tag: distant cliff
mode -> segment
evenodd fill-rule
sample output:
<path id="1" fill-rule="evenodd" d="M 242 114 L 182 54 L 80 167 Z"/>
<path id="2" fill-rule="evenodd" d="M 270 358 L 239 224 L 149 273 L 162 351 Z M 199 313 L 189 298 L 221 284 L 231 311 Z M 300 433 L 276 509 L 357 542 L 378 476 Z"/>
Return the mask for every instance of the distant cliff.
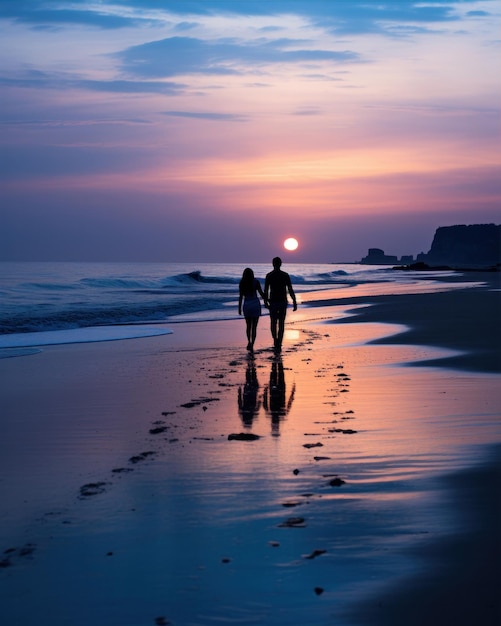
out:
<path id="1" fill-rule="evenodd" d="M 430 251 L 426 254 L 420 253 L 416 260 L 431 265 L 470 266 L 491 266 L 501 263 L 501 225 L 489 224 L 479 224 L 475 225 L 459 225 L 444 227 L 440 227 L 436 230 Z"/>
<path id="2" fill-rule="evenodd" d="M 370 248 L 366 257 L 362 258 L 361 263 L 364 264 L 380 265 L 397 264 L 398 260 L 397 256 L 390 255 L 386 255 L 382 249 L 376 248 Z"/>
<path id="3" fill-rule="evenodd" d="M 440 227 L 436 230 L 431 247 L 428 253 L 421 253 L 417 255 L 416 261 L 419 268 L 443 266 L 462 268 L 492 267 L 501 264 L 501 225 L 489 224 L 478 224 L 474 225 L 460 225 Z M 402 256 L 399 261 L 396 256 L 386 254 L 380 248 L 369 248 L 367 256 L 360 261 L 363 264 L 386 265 L 399 263 L 406 266 L 413 266 L 413 256 Z"/>

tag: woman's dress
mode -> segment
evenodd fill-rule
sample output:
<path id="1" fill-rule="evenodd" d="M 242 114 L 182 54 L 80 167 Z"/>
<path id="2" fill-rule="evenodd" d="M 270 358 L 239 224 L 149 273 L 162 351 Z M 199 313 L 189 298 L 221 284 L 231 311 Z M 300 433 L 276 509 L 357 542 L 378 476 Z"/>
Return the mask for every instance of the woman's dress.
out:
<path id="1" fill-rule="evenodd" d="M 255 279 L 253 287 L 251 291 L 244 293 L 243 310 L 244 317 L 251 318 L 260 317 L 261 313 L 261 304 L 258 295 L 257 288 L 259 285 L 258 279 Z"/>

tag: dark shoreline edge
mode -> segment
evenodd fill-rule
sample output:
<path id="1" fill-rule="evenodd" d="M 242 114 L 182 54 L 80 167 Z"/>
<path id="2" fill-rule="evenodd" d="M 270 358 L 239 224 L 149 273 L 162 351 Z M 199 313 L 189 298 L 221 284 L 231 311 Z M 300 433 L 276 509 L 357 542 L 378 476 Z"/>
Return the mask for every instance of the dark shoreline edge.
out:
<path id="1" fill-rule="evenodd" d="M 466 276 L 449 277 L 443 282 L 484 282 L 483 286 L 475 286 L 434 293 L 395 295 L 369 296 L 312 301 L 308 306 L 343 306 L 351 316 L 336 320 L 334 324 L 373 322 L 406 325 L 407 331 L 370 342 L 376 344 L 397 344 L 426 345 L 462 352 L 454 356 L 412 363 L 412 365 L 433 366 L 487 373 L 501 373 L 501 275 L 479 272 Z M 369 305 L 350 311 L 349 305 Z"/>

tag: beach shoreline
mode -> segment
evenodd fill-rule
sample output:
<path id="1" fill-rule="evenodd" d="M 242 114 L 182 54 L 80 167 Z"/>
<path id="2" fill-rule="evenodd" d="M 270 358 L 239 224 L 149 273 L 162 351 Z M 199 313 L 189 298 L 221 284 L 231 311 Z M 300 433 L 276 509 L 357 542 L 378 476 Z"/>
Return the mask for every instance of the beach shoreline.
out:
<path id="1" fill-rule="evenodd" d="M 457 282 L 474 284 L 457 290 L 420 294 L 362 296 L 328 301 L 320 300 L 314 305 L 325 306 L 329 303 L 348 308 L 349 315 L 335 323 L 373 322 L 404 325 L 407 329 L 380 340 L 374 340 L 387 344 L 407 344 L 428 345 L 455 351 L 461 354 L 433 361 L 432 365 L 483 372 L 501 373 L 501 332 L 499 322 L 501 318 L 501 277 L 500 273 L 472 272 L 466 275 L 448 276 L 441 280 L 446 283 Z M 349 309 L 350 303 L 357 305 L 356 309 Z M 432 364 L 426 361 L 422 365 Z"/>
<path id="2" fill-rule="evenodd" d="M 491 366 L 484 370 L 471 360 L 452 370 L 450 351 L 469 348 L 458 337 L 460 326 L 450 325 L 447 341 L 431 332 L 448 302 L 469 305 L 486 290 L 470 288 L 447 294 L 416 295 L 428 308 L 427 329 L 410 336 L 392 334 L 412 321 L 405 311 L 416 311 L 412 296 L 398 296 L 409 305 L 394 308 L 395 296 L 381 299 L 388 306 L 357 309 L 355 318 L 338 314 L 361 302 L 332 300 L 290 312 L 282 355 L 272 352 L 267 318 L 261 319 L 254 356 L 247 354 L 243 320 L 178 324 L 171 335 L 105 343 L 50 346 L 31 356 L 0 360 L 5 412 L 0 497 L 7 506 L 1 516 L 3 604 L 10 623 L 33 626 L 43 613 L 52 625 L 117 624 L 191 623 L 298 624 L 396 624 L 407 618 L 420 592 L 427 598 L 427 622 L 444 623 L 439 591 L 450 594 L 450 576 L 462 554 L 482 553 L 484 574 L 491 579 L 498 572 L 496 486 L 498 472 L 490 469 L 499 443 L 499 376 Z M 466 580 L 473 595 L 485 593 L 485 577 Z M 498 602 L 484 605 L 484 623 L 497 618 Z M 489 327 L 479 310 L 474 344 Z M 413 583 L 420 572 L 433 583 L 433 591 Z M 228 438 L 241 433 L 257 436 L 252 442 Z M 479 515 L 470 519 L 471 506 Z"/>

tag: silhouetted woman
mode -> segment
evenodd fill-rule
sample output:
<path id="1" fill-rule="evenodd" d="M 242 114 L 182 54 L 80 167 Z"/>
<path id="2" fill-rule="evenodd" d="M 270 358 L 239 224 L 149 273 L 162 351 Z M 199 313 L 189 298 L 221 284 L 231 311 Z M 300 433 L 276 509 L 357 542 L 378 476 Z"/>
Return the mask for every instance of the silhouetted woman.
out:
<path id="1" fill-rule="evenodd" d="M 256 333 L 260 315 L 261 315 L 261 305 L 258 294 L 264 299 L 264 294 L 259 282 L 255 277 L 252 268 L 246 268 L 243 273 L 239 286 L 239 300 L 238 309 L 239 315 L 242 315 L 242 310 L 246 321 L 246 332 L 248 341 L 247 350 L 252 351 L 256 337 Z"/>

